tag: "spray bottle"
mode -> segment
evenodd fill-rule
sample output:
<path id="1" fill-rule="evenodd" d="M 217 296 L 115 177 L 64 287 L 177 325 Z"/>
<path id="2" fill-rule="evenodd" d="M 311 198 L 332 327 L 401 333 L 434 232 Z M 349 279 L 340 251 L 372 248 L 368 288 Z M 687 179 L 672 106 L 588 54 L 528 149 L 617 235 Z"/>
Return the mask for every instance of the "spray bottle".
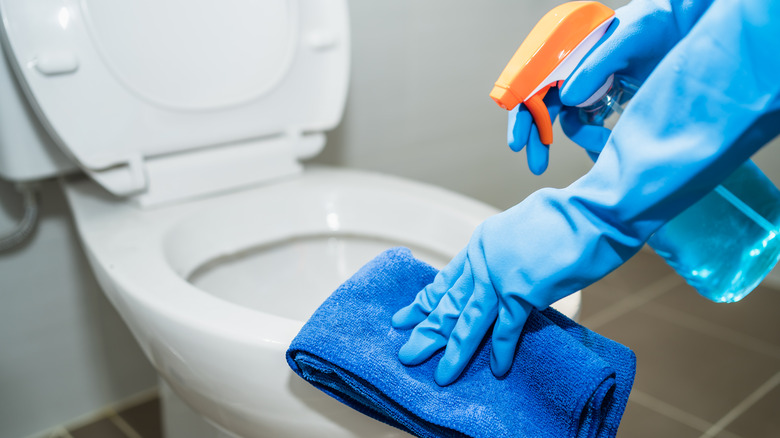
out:
<path id="1" fill-rule="evenodd" d="M 732 302 L 740 300 L 754 289 L 776 265 L 780 257 L 780 192 L 755 164 L 748 160 L 706 196 L 668 222 L 651 236 L 648 243 L 666 262 L 703 296 L 715 302 Z M 501 107 L 510 110 L 520 103 L 526 105 L 538 129 L 543 144 L 552 144 L 552 127 L 548 111 L 542 100 L 550 88 L 561 85 L 581 60 L 603 35 L 614 18 L 614 11 L 598 2 L 578 1 L 563 4 L 550 11 L 536 25 L 504 69 L 490 95 Z M 628 77 L 611 77 L 594 95 L 580 106 L 581 122 L 611 128 L 638 88 Z"/>

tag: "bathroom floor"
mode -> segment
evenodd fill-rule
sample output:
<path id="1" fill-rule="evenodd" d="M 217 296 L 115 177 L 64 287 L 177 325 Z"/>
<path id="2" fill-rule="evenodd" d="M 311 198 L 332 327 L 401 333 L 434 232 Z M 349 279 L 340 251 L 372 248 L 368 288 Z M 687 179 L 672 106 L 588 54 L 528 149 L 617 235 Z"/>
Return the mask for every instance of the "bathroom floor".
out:
<path id="1" fill-rule="evenodd" d="M 592 329 L 633 349 L 637 355 L 637 374 L 625 415 L 618 434 L 619 438 L 669 437 L 680 438 L 752 438 L 777 437 L 780 429 L 780 292 L 776 289 L 762 285 L 740 302 L 729 304 L 712 303 L 699 295 L 654 253 L 642 251 L 615 272 L 584 291 L 581 323 Z"/>
<path id="2" fill-rule="evenodd" d="M 160 403 L 156 394 L 151 395 L 120 409 L 106 409 L 103 415 L 85 424 L 77 424 L 49 434 L 42 438 L 163 438 L 160 410 Z"/>
<path id="3" fill-rule="evenodd" d="M 632 348 L 638 356 L 637 377 L 617 438 L 750 438 L 777 437 L 780 429 L 780 292 L 764 285 L 740 302 L 733 304 L 714 304 L 699 296 L 654 254 L 640 251 L 632 260 L 609 276 L 584 291 L 581 323 Z M 109 411 L 105 416 L 89 424 L 76 426 L 50 436 L 54 438 L 158 438 L 162 436 L 160 421 L 159 400 L 153 398 L 117 412 Z"/>

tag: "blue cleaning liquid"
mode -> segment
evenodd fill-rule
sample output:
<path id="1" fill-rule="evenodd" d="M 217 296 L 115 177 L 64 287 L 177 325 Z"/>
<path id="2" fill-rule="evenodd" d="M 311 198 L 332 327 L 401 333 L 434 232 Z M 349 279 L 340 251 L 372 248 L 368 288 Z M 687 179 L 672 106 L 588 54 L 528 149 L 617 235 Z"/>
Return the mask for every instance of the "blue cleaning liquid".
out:
<path id="1" fill-rule="evenodd" d="M 667 223 L 648 240 L 648 244 L 693 287 L 702 295 L 715 302 L 734 302 L 740 300 L 758 286 L 780 259 L 780 203 L 780 192 L 753 162 L 747 161 L 720 185 L 698 202 Z"/>
<path id="2" fill-rule="evenodd" d="M 710 193 L 664 225 L 648 240 L 648 244 L 678 273 L 703 296 L 715 302 L 735 302 L 750 294 L 780 260 L 780 192 L 752 161 L 747 161 Z M 637 89 L 635 85 L 623 78 L 616 77 L 613 86 L 598 103 L 580 110 L 580 119 L 585 123 L 612 128 Z"/>

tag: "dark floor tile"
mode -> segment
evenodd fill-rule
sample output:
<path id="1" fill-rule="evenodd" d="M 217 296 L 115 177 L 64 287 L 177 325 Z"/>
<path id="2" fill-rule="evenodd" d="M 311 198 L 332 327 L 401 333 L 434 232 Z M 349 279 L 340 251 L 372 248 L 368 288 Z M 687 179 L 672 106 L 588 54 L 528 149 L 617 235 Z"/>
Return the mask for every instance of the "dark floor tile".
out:
<path id="1" fill-rule="evenodd" d="M 582 292 L 582 307 L 580 311 L 580 321 L 587 321 L 591 317 L 619 303 L 626 298 L 636 297 L 639 292 L 655 284 L 660 280 L 670 275 L 677 277 L 673 270 L 655 253 L 642 250 L 623 265 L 607 276 L 586 288 Z M 681 285 L 683 280 L 679 279 Z"/>
<path id="2" fill-rule="evenodd" d="M 126 409 L 119 412 L 120 417 L 132 427 L 143 438 L 162 438 L 161 412 L 159 399 L 156 398 L 146 402 Z"/>
<path id="3" fill-rule="evenodd" d="M 645 286 L 649 285 L 665 276 L 674 272 L 663 260 L 660 256 L 651 251 L 642 250 L 635 255 L 625 263 L 610 274 L 598 282 L 617 293 L 627 294 Z"/>
<path id="4" fill-rule="evenodd" d="M 646 313 L 642 309 L 629 312 L 599 328 L 599 332 L 608 337 L 622 343 L 635 351 L 637 355 L 637 372 L 635 388 L 657 399 L 706 421 L 714 423 L 779 370 L 780 360 L 743 348 L 738 345 L 677 325 L 657 316 Z"/>
<path id="5" fill-rule="evenodd" d="M 108 419 L 104 418 L 95 422 L 69 431 L 70 435 L 74 438 L 127 438 L 127 436 Z"/>
<path id="6" fill-rule="evenodd" d="M 776 386 L 773 390 L 763 397 L 754 405 L 726 427 L 726 431 L 745 437 L 754 438 L 777 438 L 780 434 L 780 387 Z"/>
<path id="7" fill-rule="evenodd" d="M 582 323 L 592 316 L 607 308 L 623 298 L 625 295 L 614 293 L 611 289 L 602 287 L 599 283 L 595 284 L 582 290 L 582 298 L 579 321 Z"/>
<path id="8" fill-rule="evenodd" d="M 734 303 L 714 303 L 698 294 L 693 288 L 687 285 L 682 285 L 674 290 L 655 300 L 656 304 L 663 305 L 729 329 L 752 337 L 780 348 L 780 301 L 780 291 L 772 288 L 760 286 L 741 301 Z"/>
<path id="9" fill-rule="evenodd" d="M 620 267 L 607 276 L 582 291 L 583 301 L 581 311 L 581 320 L 586 320 L 591 316 L 607 308 L 665 277 L 673 272 L 660 257 L 654 253 L 646 251 L 641 251 Z"/>
<path id="10" fill-rule="evenodd" d="M 701 436 L 702 432 L 691 427 L 636 403 L 629 402 L 618 431 L 617 438 L 657 438 L 661 437 L 676 438 L 697 438 Z"/>

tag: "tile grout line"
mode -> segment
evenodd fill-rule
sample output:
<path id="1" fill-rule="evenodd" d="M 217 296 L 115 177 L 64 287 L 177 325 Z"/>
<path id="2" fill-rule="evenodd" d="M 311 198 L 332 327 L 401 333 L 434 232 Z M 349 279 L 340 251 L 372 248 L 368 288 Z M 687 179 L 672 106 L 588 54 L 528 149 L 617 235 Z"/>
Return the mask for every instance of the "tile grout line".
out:
<path id="1" fill-rule="evenodd" d="M 155 386 L 139 392 L 129 397 L 109 405 L 110 408 L 116 412 L 122 411 L 128 408 L 140 405 L 159 398 L 159 388 Z"/>
<path id="2" fill-rule="evenodd" d="M 128 437 L 126 438 L 143 438 L 137 431 L 120 416 L 117 412 L 112 410 L 107 418 Z"/>
<path id="3" fill-rule="evenodd" d="M 626 297 L 583 320 L 581 324 L 591 329 L 597 328 L 650 301 L 664 294 L 673 288 L 681 284 L 680 277 L 675 273 L 670 273 L 653 282 L 636 292 Z"/>
<path id="4" fill-rule="evenodd" d="M 629 401 L 640 405 L 666 417 L 670 418 L 701 432 L 705 432 L 713 426 L 712 422 L 707 421 L 685 411 L 650 395 L 638 390 L 632 390 Z"/>
<path id="5" fill-rule="evenodd" d="M 772 390 L 780 385 L 780 371 L 771 377 L 732 409 L 706 431 L 700 438 L 713 438 L 741 415 Z"/>
<path id="6" fill-rule="evenodd" d="M 35 435 L 35 438 L 74 438 L 65 427 L 60 426 L 48 430 L 41 435 Z M 29 437 L 32 438 L 34 437 Z"/>
<path id="7" fill-rule="evenodd" d="M 62 428 L 65 432 L 94 423 L 102 419 L 107 418 L 113 413 L 153 400 L 159 397 L 157 386 L 139 392 L 119 401 L 111 403 L 94 411 L 85 414 L 70 420 L 58 427 Z M 73 438 L 69 432 L 65 438 Z M 38 435 L 29 438 L 40 438 Z"/>
<path id="8" fill-rule="evenodd" d="M 655 303 L 642 309 L 642 312 L 678 325 L 735 345 L 747 349 L 752 350 L 757 353 L 775 358 L 780 360 L 780 348 L 770 343 L 763 341 L 752 336 L 735 330 L 724 328 L 701 318 L 685 314 L 673 308 Z"/>

